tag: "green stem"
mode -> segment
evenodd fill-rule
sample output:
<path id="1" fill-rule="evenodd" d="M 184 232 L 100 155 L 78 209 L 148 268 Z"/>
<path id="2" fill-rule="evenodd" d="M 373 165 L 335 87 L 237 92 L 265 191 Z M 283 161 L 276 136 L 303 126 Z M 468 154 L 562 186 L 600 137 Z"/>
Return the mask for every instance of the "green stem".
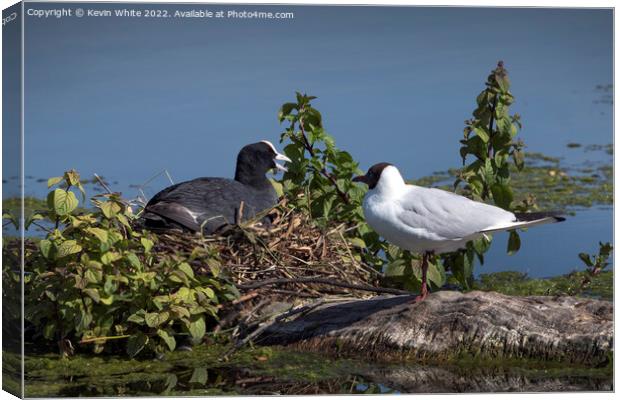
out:
<path id="1" fill-rule="evenodd" d="M 330 181 L 338 194 L 341 198 L 343 202 L 347 204 L 351 204 L 351 201 L 347 193 L 341 191 L 337 184 L 336 179 L 328 172 L 323 163 L 322 167 L 319 171 L 322 175 Z M 306 136 L 305 130 L 303 124 L 303 120 L 301 116 L 299 118 L 299 126 L 301 131 L 301 135 L 304 141 L 304 146 L 308 151 L 311 157 L 314 158 L 315 154 L 312 146 L 309 142 Z M 298 112 L 302 113 L 303 108 Z"/>
<path id="2" fill-rule="evenodd" d="M 493 148 L 492 144 L 494 119 L 497 102 L 498 95 L 497 94 L 494 96 L 493 103 L 491 109 L 491 114 L 489 126 L 489 140 L 488 157 L 491 158 L 493 157 Z"/>

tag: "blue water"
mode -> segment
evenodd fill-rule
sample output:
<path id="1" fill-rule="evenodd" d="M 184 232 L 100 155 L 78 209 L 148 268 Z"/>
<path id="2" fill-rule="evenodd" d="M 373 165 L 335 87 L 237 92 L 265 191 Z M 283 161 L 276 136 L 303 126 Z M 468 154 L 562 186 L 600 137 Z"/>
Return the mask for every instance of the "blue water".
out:
<path id="1" fill-rule="evenodd" d="M 507 233 L 494 234 L 492 247 L 486 255 L 484 266 L 476 265 L 475 274 L 488 273 L 503 271 L 517 271 L 526 273 L 530 276 L 544 278 L 584 269 L 584 265 L 578 257 L 578 253 L 598 254 L 599 242 L 613 242 L 613 212 L 611 208 L 592 208 L 579 211 L 573 216 L 567 216 L 566 222 L 537 226 L 520 232 L 521 244 L 520 251 L 512 255 L 507 255 L 506 250 L 508 237 Z"/>

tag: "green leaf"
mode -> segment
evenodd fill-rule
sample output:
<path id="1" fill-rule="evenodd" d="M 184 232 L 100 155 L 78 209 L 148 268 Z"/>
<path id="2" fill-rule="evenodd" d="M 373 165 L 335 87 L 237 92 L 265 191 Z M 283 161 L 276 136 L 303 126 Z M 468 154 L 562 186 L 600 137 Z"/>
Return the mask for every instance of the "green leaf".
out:
<path id="1" fill-rule="evenodd" d="M 185 262 L 183 262 L 176 267 L 185 274 L 188 278 L 193 279 L 194 279 L 194 274 L 193 270 L 189 264 Z"/>
<path id="2" fill-rule="evenodd" d="M 99 206 L 103 213 L 106 218 L 110 219 L 116 216 L 116 215 L 121 209 L 121 207 L 116 203 L 112 201 L 106 201 L 102 203 Z"/>
<path id="3" fill-rule="evenodd" d="M 86 280 L 90 283 L 94 283 L 95 284 L 101 282 L 102 278 L 102 271 L 94 269 L 89 269 L 85 272 L 84 276 Z"/>
<path id="4" fill-rule="evenodd" d="M 190 323 L 189 327 L 189 331 L 193 339 L 197 340 L 202 339 L 206 332 L 206 326 L 205 321 L 203 316 L 200 316 L 195 320 Z"/>
<path id="5" fill-rule="evenodd" d="M 45 239 L 42 239 L 39 244 L 40 250 L 43 256 L 48 259 L 52 259 L 54 254 L 54 247 L 53 243 L 49 240 Z"/>
<path id="6" fill-rule="evenodd" d="M 78 172 L 76 170 L 72 169 L 73 170 L 66 171 L 64 175 L 65 180 L 66 180 L 68 185 L 72 185 L 74 186 L 79 184 L 80 182 L 80 176 Z"/>
<path id="7" fill-rule="evenodd" d="M 280 109 L 278 113 L 278 117 L 279 121 L 280 122 L 284 121 L 285 117 L 286 116 L 290 114 L 297 106 L 297 104 L 293 103 L 285 103 Z"/>
<path id="8" fill-rule="evenodd" d="M 473 241 L 472 240 L 473 246 L 473 247 L 477 254 L 483 254 L 487 252 L 490 247 L 491 241 L 489 240 L 484 236 L 480 238 Z"/>
<path id="9" fill-rule="evenodd" d="M 134 268 L 139 269 L 142 267 L 141 263 L 138 257 L 134 253 L 128 252 L 125 256 L 125 257 L 130 263 Z"/>
<path id="10" fill-rule="evenodd" d="M 593 263 L 589 255 L 585 253 L 579 253 L 579 257 L 587 266 L 592 267 L 593 265 Z"/>
<path id="11" fill-rule="evenodd" d="M 85 202 L 86 200 L 86 193 L 82 184 L 78 182 L 78 184 L 76 185 L 80 192 L 82 196 L 82 201 Z"/>
<path id="12" fill-rule="evenodd" d="M 522 170 L 524 165 L 524 154 L 523 152 L 519 150 L 515 150 L 513 153 L 513 158 L 515 165 L 516 166 L 518 170 Z"/>
<path id="13" fill-rule="evenodd" d="M 464 289 L 469 289 L 472 278 L 473 272 L 473 263 L 467 255 L 466 252 L 460 252 L 456 255 L 450 259 L 451 266 L 451 270 L 456 279 L 457 279 Z"/>
<path id="14" fill-rule="evenodd" d="M 163 393 L 165 394 L 171 391 L 176 386 L 178 382 L 178 378 L 175 374 L 169 373 L 166 379 L 166 388 Z"/>
<path id="15" fill-rule="evenodd" d="M 164 340 L 170 351 L 174 351 L 176 347 L 176 343 L 175 338 L 166 331 L 161 329 L 157 329 L 157 335 Z"/>
<path id="16" fill-rule="evenodd" d="M 88 227 L 90 228 L 86 228 L 86 232 L 87 232 L 93 235 L 99 239 L 101 243 L 107 243 L 108 239 L 108 235 L 106 230 L 100 228 L 92 227 Z"/>
<path id="17" fill-rule="evenodd" d="M 57 248 L 57 257 L 60 258 L 73 254 L 78 253 L 82 250 L 82 247 L 74 240 L 69 240 L 62 242 Z"/>
<path id="18" fill-rule="evenodd" d="M 505 93 L 509 91 L 510 86 L 510 82 L 506 73 L 502 74 L 497 74 L 495 75 L 496 81 L 500 87 L 501 91 Z"/>
<path id="19" fill-rule="evenodd" d="M 87 288 L 82 290 L 82 292 L 83 292 L 93 299 L 96 303 L 99 303 L 100 301 L 100 297 L 98 289 L 94 288 Z"/>
<path id="20" fill-rule="evenodd" d="M 147 325 L 148 326 L 152 328 L 158 327 L 160 324 L 159 314 L 157 313 L 147 313 L 144 317 L 144 319 Z"/>
<path id="21" fill-rule="evenodd" d="M 74 193 L 70 191 L 66 191 L 61 189 L 56 189 L 49 193 L 47 199 L 47 203 L 49 208 L 54 211 L 55 214 L 59 216 L 64 216 L 69 214 L 76 209 L 79 203 Z"/>
<path id="22" fill-rule="evenodd" d="M 105 252 L 101 257 L 101 262 L 105 265 L 110 265 L 114 262 L 122 258 L 120 254 L 116 252 Z"/>
<path id="23" fill-rule="evenodd" d="M 445 282 L 446 277 L 444 268 L 441 264 L 439 260 L 434 263 L 428 262 L 427 276 L 427 280 L 432 283 L 435 287 L 439 288 L 443 286 Z"/>
<path id="24" fill-rule="evenodd" d="M 510 232 L 507 249 L 507 254 L 511 255 L 515 253 L 520 249 L 521 243 L 519 235 L 517 231 L 514 230 L 510 231 Z"/>
<path id="25" fill-rule="evenodd" d="M 204 386 L 207 382 L 208 376 L 207 368 L 202 367 L 200 368 L 195 368 L 189 381 L 189 383 L 198 383 Z"/>
<path id="26" fill-rule="evenodd" d="M 141 332 L 137 332 L 129 337 L 126 350 L 128 355 L 132 358 L 136 356 L 145 346 L 148 343 L 149 339 L 145 334 Z"/>
<path id="27" fill-rule="evenodd" d="M 510 206 L 513 200 L 513 193 L 511 188 L 506 184 L 496 183 L 491 186 L 491 190 L 495 204 L 502 208 L 506 210 L 510 210 Z"/>
<path id="28" fill-rule="evenodd" d="M 170 310 L 175 313 L 179 315 L 177 316 L 189 318 L 191 315 L 189 311 L 187 308 L 179 306 L 174 306 L 174 305 L 170 307 Z"/>
<path id="29" fill-rule="evenodd" d="M 76 331 L 78 332 L 82 332 L 88 329 L 93 320 L 93 319 L 92 315 L 88 312 L 83 312 L 80 317 L 80 321 L 76 327 Z"/>
<path id="30" fill-rule="evenodd" d="M 484 143 L 488 143 L 490 137 L 486 130 L 487 129 L 485 129 L 478 127 L 474 127 L 474 132 Z"/>
<path id="31" fill-rule="evenodd" d="M 31 214 L 26 217 L 25 225 L 25 229 L 28 229 L 31 224 L 35 221 L 44 219 L 44 218 L 41 214 L 35 213 L 33 214 Z"/>
<path id="32" fill-rule="evenodd" d="M 501 135 L 507 138 L 511 138 L 512 124 L 510 120 L 510 119 L 506 117 L 503 117 L 497 120 L 497 124 L 499 131 Z"/>
<path id="33" fill-rule="evenodd" d="M 468 180 L 468 183 L 473 193 L 478 195 L 479 196 L 481 195 L 484 189 L 484 184 L 482 180 L 479 176 L 475 175 Z"/>
<path id="34" fill-rule="evenodd" d="M 56 322 L 53 321 L 46 324 L 43 330 L 43 335 L 46 339 L 51 340 L 55 337 L 57 326 L 56 327 Z"/>
<path id="35" fill-rule="evenodd" d="M 215 293 L 214 292 L 211 288 L 207 287 L 202 289 L 208 298 L 213 299 L 215 297 Z"/>
<path id="36" fill-rule="evenodd" d="M 282 183 L 279 182 L 273 179 L 269 179 L 276 192 L 276 194 L 278 197 L 279 198 L 283 196 L 284 196 L 284 191 Z"/>
<path id="37" fill-rule="evenodd" d="M 517 135 L 518 131 L 516 124 L 511 124 L 510 133 L 510 137 L 513 138 Z"/>
<path id="38" fill-rule="evenodd" d="M 481 168 L 482 168 L 483 176 L 485 182 L 489 183 L 493 182 L 494 176 L 494 171 L 491 160 L 487 158 L 484 164 Z"/>
<path id="39" fill-rule="evenodd" d="M 151 240 L 146 238 L 141 238 L 140 241 L 145 250 L 145 253 L 149 253 L 152 248 L 154 244 L 155 243 Z"/>
<path id="40" fill-rule="evenodd" d="M 348 243 L 353 246 L 361 249 L 365 249 L 367 247 L 365 242 L 363 239 L 355 237 L 353 237 L 347 239 Z"/>
<path id="41" fill-rule="evenodd" d="M 63 177 L 61 176 L 59 177 L 53 177 L 48 179 L 47 184 L 48 188 L 50 188 L 63 180 Z"/>
<path id="42" fill-rule="evenodd" d="M 176 270 L 178 271 L 173 271 L 168 277 L 169 280 L 176 283 L 182 283 L 186 285 L 187 286 L 189 286 L 189 281 L 187 276 L 182 271 Z"/>
<path id="43" fill-rule="evenodd" d="M 145 314 L 144 310 L 139 310 L 139 311 L 133 314 L 127 318 L 127 321 L 142 325 L 142 324 L 146 323 L 144 318 Z"/>
<path id="44" fill-rule="evenodd" d="M 397 259 L 387 264 L 387 265 L 384 271 L 385 276 L 389 277 L 402 276 L 405 274 L 406 262 L 402 259 Z"/>
<path id="45" fill-rule="evenodd" d="M 484 90 L 477 96 L 476 101 L 478 105 L 479 106 L 483 106 L 487 104 L 487 92 L 488 91 Z"/>
<path id="46" fill-rule="evenodd" d="M 113 293 L 117 290 L 117 285 L 114 281 L 111 276 L 107 276 L 104 285 L 104 292 L 109 295 Z"/>

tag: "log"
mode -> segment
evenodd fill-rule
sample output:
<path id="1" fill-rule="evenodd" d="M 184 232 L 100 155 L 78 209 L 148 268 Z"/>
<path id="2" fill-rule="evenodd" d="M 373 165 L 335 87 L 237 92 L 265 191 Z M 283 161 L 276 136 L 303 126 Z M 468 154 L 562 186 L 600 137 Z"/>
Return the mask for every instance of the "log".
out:
<path id="1" fill-rule="evenodd" d="M 600 366 L 608 363 L 612 349 L 613 333 L 613 304 L 607 301 L 564 296 L 559 297 L 543 296 L 509 296 L 493 292 L 474 291 L 466 293 L 454 291 L 442 291 L 431 294 L 421 303 L 413 303 L 413 296 L 381 296 L 363 300 L 349 300 L 333 304 L 322 304 L 305 314 L 301 313 L 291 320 L 278 321 L 270 326 L 254 339 L 255 343 L 265 345 L 287 345 L 298 349 L 384 360 L 406 359 L 448 361 L 468 356 L 495 359 L 528 359 L 593 366 Z"/>

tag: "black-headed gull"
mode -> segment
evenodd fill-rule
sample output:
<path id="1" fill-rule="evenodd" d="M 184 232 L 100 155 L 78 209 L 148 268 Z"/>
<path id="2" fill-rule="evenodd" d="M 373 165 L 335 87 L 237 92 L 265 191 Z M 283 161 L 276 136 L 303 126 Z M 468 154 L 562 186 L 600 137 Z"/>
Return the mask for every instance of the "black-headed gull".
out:
<path id="1" fill-rule="evenodd" d="M 142 218 L 146 227 L 157 232 L 176 228 L 196 232 L 202 229 L 204 233 L 211 234 L 225 224 L 234 224 L 240 216 L 247 220 L 263 210 L 276 206 L 278 198 L 274 187 L 265 175 L 269 169 L 287 170 L 275 161 L 292 162 L 289 158 L 279 153 L 269 141 L 264 140 L 243 147 L 238 154 L 234 179 L 211 177 L 199 178 L 174 185 L 159 192 L 146 205 Z"/>
<path id="2" fill-rule="evenodd" d="M 564 218 L 546 213 L 513 213 L 492 205 L 474 201 L 454 193 L 434 188 L 428 188 L 406 184 L 399 171 L 394 165 L 387 163 L 380 163 L 372 166 L 364 176 L 355 177 L 353 181 L 366 183 L 370 187 L 363 201 L 363 211 L 368 224 L 389 242 L 405 250 L 422 254 L 422 285 L 421 294 L 416 300 L 423 300 L 427 295 L 426 271 L 428 267 L 428 258 L 434 254 L 451 252 L 465 247 L 467 242 L 480 237 L 487 233 L 529 227 L 540 224 L 563 221 Z"/>

